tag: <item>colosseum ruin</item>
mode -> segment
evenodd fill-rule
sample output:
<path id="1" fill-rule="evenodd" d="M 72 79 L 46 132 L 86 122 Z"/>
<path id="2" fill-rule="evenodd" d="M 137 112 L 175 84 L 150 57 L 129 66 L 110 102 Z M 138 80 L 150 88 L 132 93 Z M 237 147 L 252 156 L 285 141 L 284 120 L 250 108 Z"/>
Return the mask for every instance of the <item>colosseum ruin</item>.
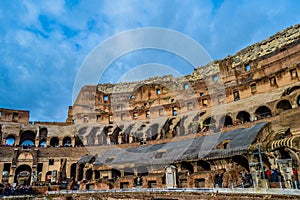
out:
<path id="1" fill-rule="evenodd" d="M 2 184 L 31 185 L 39 190 L 58 190 L 62 189 L 75 190 L 141 188 L 183 188 L 244 187 L 299 188 L 300 121 L 300 84 L 299 80 L 300 66 L 300 25 L 295 25 L 279 32 L 264 41 L 257 43 L 221 60 L 216 60 L 204 66 L 195 68 L 191 74 L 176 78 L 172 76 L 153 77 L 144 81 L 110 84 L 87 85 L 82 88 L 73 105 L 69 107 L 68 117 L 65 122 L 29 122 L 29 111 L 0 108 L 0 134 L 2 145 L 0 153 L 0 180 Z"/>

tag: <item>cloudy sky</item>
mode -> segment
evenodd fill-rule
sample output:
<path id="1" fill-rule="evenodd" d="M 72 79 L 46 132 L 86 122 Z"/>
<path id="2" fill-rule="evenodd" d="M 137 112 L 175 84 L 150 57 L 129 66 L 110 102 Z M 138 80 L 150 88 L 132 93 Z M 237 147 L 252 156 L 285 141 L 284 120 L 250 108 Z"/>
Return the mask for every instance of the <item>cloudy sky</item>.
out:
<path id="1" fill-rule="evenodd" d="M 192 0 L 177 1 L 169 0 L 117 0 L 113 1 L 91 0 L 50 0 L 46 1 L 14 0 L 1 0 L 0 6 L 0 107 L 30 110 L 32 121 L 64 121 L 67 115 L 67 107 L 72 104 L 72 93 L 74 81 L 77 73 L 84 60 L 95 47 L 114 35 L 127 30 L 146 27 L 158 27 L 176 30 L 194 39 L 208 52 L 212 59 L 220 59 L 232 54 L 247 46 L 264 39 L 287 27 L 300 23 L 300 4 L 298 0 L 227 0 Z M 150 63 L 158 63 L 162 65 L 173 67 L 181 74 L 191 73 L 193 68 L 176 56 L 166 52 L 149 50 L 137 51 L 121 57 L 110 65 L 104 76 L 100 78 L 100 82 L 117 82 L 122 75 L 135 66 Z"/>

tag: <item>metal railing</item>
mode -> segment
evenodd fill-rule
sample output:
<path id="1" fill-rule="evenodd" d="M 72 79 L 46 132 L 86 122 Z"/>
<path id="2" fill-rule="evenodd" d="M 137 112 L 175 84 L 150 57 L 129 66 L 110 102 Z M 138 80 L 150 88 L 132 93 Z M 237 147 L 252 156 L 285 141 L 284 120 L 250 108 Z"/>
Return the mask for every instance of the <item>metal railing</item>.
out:
<path id="1" fill-rule="evenodd" d="M 147 192 L 154 193 L 169 192 L 167 193 L 174 192 L 183 192 L 204 193 L 213 193 L 234 194 L 266 194 L 287 195 L 293 195 L 300 196 L 300 190 L 295 189 L 275 188 L 268 188 L 270 189 L 262 188 L 171 188 L 167 189 L 163 188 L 133 188 L 131 189 L 120 189 L 98 190 L 68 190 L 52 191 L 48 191 L 46 195 L 68 194 L 79 194 L 100 193 L 142 193 Z"/>

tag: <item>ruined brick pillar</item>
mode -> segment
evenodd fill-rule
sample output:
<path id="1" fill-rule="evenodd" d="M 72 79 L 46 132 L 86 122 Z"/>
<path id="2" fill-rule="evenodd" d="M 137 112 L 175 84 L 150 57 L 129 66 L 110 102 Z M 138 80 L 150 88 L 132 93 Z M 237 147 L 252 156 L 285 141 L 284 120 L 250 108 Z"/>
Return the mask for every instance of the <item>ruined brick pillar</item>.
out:
<path id="1" fill-rule="evenodd" d="M 118 144 L 122 144 L 122 138 L 123 132 L 120 132 L 118 136 Z"/>
<path id="2" fill-rule="evenodd" d="M 190 163 L 192 164 L 194 173 L 197 173 L 198 171 L 198 167 L 197 162 L 192 162 L 194 163 Z"/>
<path id="3" fill-rule="evenodd" d="M 39 139 L 37 137 L 35 140 L 35 147 L 39 147 Z"/>
<path id="4" fill-rule="evenodd" d="M 3 171 L 4 165 L 4 163 L 0 163 L 0 172 L 4 172 Z M 1 173 L 0 174 L 0 182 L 2 182 L 2 178 L 3 174 Z"/>
<path id="5" fill-rule="evenodd" d="M 14 179 L 16 175 L 15 174 L 16 168 L 15 167 L 11 167 L 10 174 L 13 176 L 9 176 L 8 184 L 9 183 L 11 184 L 14 183 Z"/>
<path id="6" fill-rule="evenodd" d="M 129 136 L 129 143 L 132 143 L 133 141 L 133 135 L 131 133 Z"/>
<path id="7" fill-rule="evenodd" d="M 110 135 L 108 135 L 106 139 L 107 139 L 107 144 L 110 145 L 111 143 L 110 139 Z"/>
<path id="8" fill-rule="evenodd" d="M 75 181 L 78 182 L 79 173 L 80 167 L 78 163 L 76 163 L 76 170 Z"/>
<path id="9" fill-rule="evenodd" d="M 74 136 L 71 140 L 72 147 L 75 147 L 75 138 Z"/>

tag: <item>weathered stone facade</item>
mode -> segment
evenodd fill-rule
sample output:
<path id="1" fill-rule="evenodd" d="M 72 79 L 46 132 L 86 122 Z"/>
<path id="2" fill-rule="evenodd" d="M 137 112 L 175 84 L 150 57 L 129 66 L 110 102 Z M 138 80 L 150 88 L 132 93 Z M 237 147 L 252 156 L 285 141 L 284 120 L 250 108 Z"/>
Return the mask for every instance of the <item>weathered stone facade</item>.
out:
<path id="1" fill-rule="evenodd" d="M 278 169 L 282 174 L 282 186 L 290 188 L 296 187 L 293 182 L 298 181 L 300 140 L 300 127 L 298 121 L 300 114 L 300 84 L 299 80 L 300 66 L 300 24 L 286 29 L 263 41 L 246 48 L 236 54 L 195 69 L 190 75 L 177 78 L 171 76 L 155 77 L 140 82 L 91 85 L 82 88 L 73 106 L 70 106 L 67 120 L 63 123 L 47 122 L 37 122 L 29 125 L 29 112 L 1 110 L 0 129 L 2 145 L 0 153 L 0 171 L 6 172 L 0 175 L 1 182 L 36 184 L 47 182 L 60 182 L 68 180 L 68 188 L 93 189 L 131 188 L 135 187 L 148 188 L 160 188 L 173 187 L 188 188 L 211 187 L 241 187 L 245 182 L 241 174 L 251 174 L 251 186 L 267 187 L 261 174 L 261 162 L 265 170 Z M 4 113 L 20 113 L 18 120 Z M 262 159 L 257 152 L 259 146 L 262 151 Z M 274 180 L 273 187 L 279 187 Z M 21 175 L 25 171 L 30 173 Z M 218 176 L 222 177 L 219 183 Z"/>

